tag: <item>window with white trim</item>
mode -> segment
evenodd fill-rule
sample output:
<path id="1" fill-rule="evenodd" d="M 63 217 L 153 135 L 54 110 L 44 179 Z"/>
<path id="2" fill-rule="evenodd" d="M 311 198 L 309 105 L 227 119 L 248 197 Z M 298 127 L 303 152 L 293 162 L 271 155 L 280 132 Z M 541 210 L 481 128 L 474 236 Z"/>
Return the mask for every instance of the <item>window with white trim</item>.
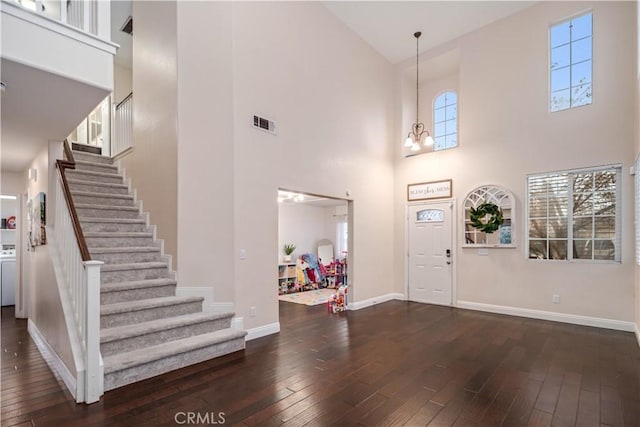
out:
<path id="1" fill-rule="evenodd" d="M 433 106 L 434 122 L 434 151 L 442 150 L 458 146 L 457 133 L 457 93 L 449 91 L 442 94 L 435 98 Z"/>
<path id="2" fill-rule="evenodd" d="M 553 112 L 591 104 L 593 91 L 592 80 L 592 13 L 588 13 L 560 23 L 550 27 L 550 111 Z"/>
<path id="3" fill-rule="evenodd" d="M 620 198 L 621 167 L 616 165 L 607 167 L 549 173 L 527 176 L 527 258 L 535 259 L 603 261 L 611 261 L 620 262 L 621 235 L 619 202 Z"/>

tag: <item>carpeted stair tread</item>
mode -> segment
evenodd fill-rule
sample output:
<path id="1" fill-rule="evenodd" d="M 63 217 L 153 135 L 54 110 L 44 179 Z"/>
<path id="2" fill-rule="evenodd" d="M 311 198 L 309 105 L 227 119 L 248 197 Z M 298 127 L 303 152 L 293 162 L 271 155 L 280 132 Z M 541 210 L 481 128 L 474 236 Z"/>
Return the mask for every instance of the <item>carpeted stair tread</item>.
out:
<path id="1" fill-rule="evenodd" d="M 134 206 L 117 206 L 109 205 L 89 204 L 79 203 L 75 205 L 76 209 L 84 209 L 107 210 L 112 210 L 129 211 L 133 212 L 134 211 L 139 211 L 139 208 Z"/>
<path id="2" fill-rule="evenodd" d="M 85 238 L 98 238 L 103 237 L 101 238 L 118 237 L 153 237 L 153 232 L 87 232 L 83 234 Z"/>
<path id="3" fill-rule="evenodd" d="M 227 318 L 233 318 L 234 312 L 216 313 L 203 313 L 201 312 L 192 314 L 160 319 L 137 324 L 101 329 L 101 343 L 105 343 L 128 338 L 157 332 L 195 324 L 210 321 Z"/>
<path id="4" fill-rule="evenodd" d="M 91 254 L 101 254 L 124 253 L 129 253 L 156 252 L 160 252 L 160 248 L 155 246 L 146 246 L 144 247 L 101 247 L 89 248 Z M 108 233 L 111 234 L 118 234 L 116 233 Z"/>
<path id="5" fill-rule="evenodd" d="M 92 171 L 88 170 L 76 169 L 71 169 L 67 171 L 67 173 L 76 174 L 90 175 L 92 176 L 110 178 L 122 178 L 121 174 L 115 173 L 111 173 Z"/>
<path id="6" fill-rule="evenodd" d="M 101 305 L 100 311 L 101 316 L 138 311 L 181 304 L 202 302 L 205 299 L 201 297 L 183 297 L 172 296 L 168 297 L 164 297 L 148 299 Z"/>
<path id="7" fill-rule="evenodd" d="M 89 181 L 78 179 L 69 178 L 68 183 L 72 185 L 75 184 L 79 185 L 98 186 L 102 187 L 113 188 L 128 189 L 128 186 L 124 184 L 109 183 L 97 181 Z"/>
<path id="8" fill-rule="evenodd" d="M 101 284 L 100 287 L 101 293 L 120 291 L 164 286 L 177 285 L 177 283 L 175 280 L 167 278 L 160 278 L 158 279 L 151 279 L 131 281 L 118 282 Z"/>
<path id="9" fill-rule="evenodd" d="M 144 224 L 146 223 L 145 219 L 140 218 L 140 219 L 136 218 L 132 219 L 126 218 L 111 218 L 89 217 L 79 217 L 79 220 L 82 224 L 83 222 L 104 223 L 112 223 L 135 224 Z"/>
<path id="10" fill-rule="evenodd" d="M 117 173 L 118 169 L 116 165 L 98 162 L 96 161 L 92 161 L 76 159 L 74 158 L 76 164 L 76 168 L 78 166 L 90 166 L 99 167 L 104 169 L 108 169 L 113 171 L 113 173 Z"/>
<path id="11" fill-rule="evenodd" d="M 128 352 L 105 357 L 104 360 L 104 375 L 122 370 L 149 363 L 178 354 L 180 354 L 232 340 L 246 336 L 246 331 L 228 328 L 205 334 L 198 335 L 153 346 Z"/>
<path id="12" fill-rule="evenodd" d="M 101 271 L 107 272 L 114 271 L 135 270 L 144 269 L 163 268 L 167 268 L 167 263 L 163 262 L 140 262 L 138 263 L 110 264 L 106 264 L 101 266 Z"/>
<path id="13" fill-rule="evenodd" d="M 113 164 L 113 159 L 109 157 L 93 153 L 81 151 L 73 150 L 73 154 L 75 162 L 83 158 L 91 160 L 83 160 L 95 163 Z"/>
<path id="14" fill-rule="evenodd" d="M 71 194 L 74 196 L 84 196 L 100 198 L 125 199 L 133 201 L 134 197 L 130 195 L 117 194 L 105 193 L 90 192 L 84 191 L 73 191 L 72 189 Z"/>

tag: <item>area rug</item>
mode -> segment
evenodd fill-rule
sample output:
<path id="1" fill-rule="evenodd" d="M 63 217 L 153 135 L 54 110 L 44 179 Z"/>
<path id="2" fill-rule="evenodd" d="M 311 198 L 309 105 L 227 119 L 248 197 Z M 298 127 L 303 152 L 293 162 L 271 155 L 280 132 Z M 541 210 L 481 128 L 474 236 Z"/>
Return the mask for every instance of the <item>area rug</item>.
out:
<path id="1" fill-rule="evenodd" d="M 331 295 L 335 293 L 335 289 L 319 289 L 317 290 L 307 291 L 288 294 L 280 295 L 279 300 L 283 301 L 296 303 L 305 305 L 310 306 L 322 304 L 326 303 Z"/>

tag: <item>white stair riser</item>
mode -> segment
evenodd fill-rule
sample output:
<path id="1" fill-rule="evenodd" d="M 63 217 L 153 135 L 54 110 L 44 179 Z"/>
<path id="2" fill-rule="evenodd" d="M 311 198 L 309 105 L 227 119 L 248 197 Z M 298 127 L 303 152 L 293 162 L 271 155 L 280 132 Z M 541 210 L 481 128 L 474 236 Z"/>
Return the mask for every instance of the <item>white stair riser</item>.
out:
<path id="1" fill-rule="evenodd" d="M 153 246 L 153 241 L 152 237 L 113 237 L 109 236 L 103 237 L 85 237 L 88 248 L 95 248 L 120 247 L 124 248 L 129 247 L 140 247 Z"/>
<path id="2" fill-rule="evenodd" d="M 97 222 L 92 222 L 81 222 L 81 226 L 84 233 L 95 232 L 149 232 L 148 227 L 143 223 L 119 223 L 115 222 L 111 223 Z"/>
<path id="3" fill-rule="evenodd" d="M 114 161 L 110 158 L 105 156 L 94 156 L 82 153 L 83 152 L 74 151 L 73 154 L 74 160 L 86 161 L 90 162 L 107 164 L 108 165 L 112 165 Z"/>
<path id="4" fill-rule="evenodd" d="M 99 193 L 108 194 L 116 194 L 125 195 L 129 194 L 128 188 L 124 186 L 119 186 L 115 187 L 107 186 L 97 184 L 89 184 L 69 183 L 70 191 L 78 191 Z"/>
<path id="5" fill-rule="evenodd" d="M 77 180 L 97 182 L 108 183 L 123 184 L 123 180 L 121 176 L 102 176 L 98 175 L 86 174 L 79 170 L 73 169 L 75 170 L 67 170 L 68 178 Z"/>
<path id="6" fill-rule="evenodd" d="M 161 261 L 161 256 L 159 251 L 139 252 L 126 252 L 126 248 L 123 248 L 123 251 L 118 253 L 90 253 L 93 260 L 103 261 L 106 264 L 116 264 L 140 262 L 157 262 Z"/>
<path id="7" fill-rule="evenodd" d="M 118 172 L 117 167 L 112 165 L 95 163 L 93 164 L 86 164 L 76 163 L 76 170 L 87 171 L 101 172 L 102 173 L 117 174 Z M 77 161 L 81 159 L 76 159 L 74 155 L 74 159 Z"/>
<path id="8" fill-rule="evenodd" d="M 122 386 L 181 368 L 227 354 L 242 350 L 245 348 L 244 338 L 238 338 L 226 342 L 175 355 L 161 360 L 111 373 L 105 375 L 104 382 L 104 387 L 105 391 L 111 390 Z"/>
<path id="9" fill-rule="evenodd" d="M 230 327 L 231 317 L 223 319 L 211 320 L 194 323 L 143 335 L 110 342 L 101 344 L 101 353 L 103 357 L 123 352 L 130 351 L 133 349 L 147 347 L 196 335 L 208 333 L 216 331 Z"/>
<path id="10" fill-rule="evenodd" d="M 101 271 L 101 283 L 114 283 L 126 281 L 136 281 L 150 279 L 168 278 L 169 276 L 168 267 L 164 267 L 126 270 L 114 271 Z"/>
<path id="11" fill-rule="evenodd" d="M 73 197 L 74 203 L 79 204 L 94 204 L 98 205 L 121 206 L 125 206 L 130 207 L 134 206 L 133 198 L 128 198 L 106 197 L 82 195 L 74 194 Z"/>
<path id="12" fill-rule="evenodd" d="M 163 286 L 159 286 L 131 289 L 106 292 L 101 292 L 100 300 L 102 305 L 155 298 L 175 296 L 175 291 L 176 285 L 167 285 Z"/>
<path id="13" fill-rule="evenodd" d="M 83 208 L 77 208 L 78 216 L 82 217 L 101 218 L 109 218 L 132 219 L 138 219 L 140 215 L 139 211 L 131 210 L 105 209 Z"/>
<path id="14" fill-rule="evenodd" d="M 167 306 L 157 307 L 147 309 L 114 314 L 104 315 L 101 316 L 101 328 L 107 328 L 135 324 L 160 319 L 201 312 L 202 306 L 202 302 L 189 302 L 187 303 L 181 303 Z"/>

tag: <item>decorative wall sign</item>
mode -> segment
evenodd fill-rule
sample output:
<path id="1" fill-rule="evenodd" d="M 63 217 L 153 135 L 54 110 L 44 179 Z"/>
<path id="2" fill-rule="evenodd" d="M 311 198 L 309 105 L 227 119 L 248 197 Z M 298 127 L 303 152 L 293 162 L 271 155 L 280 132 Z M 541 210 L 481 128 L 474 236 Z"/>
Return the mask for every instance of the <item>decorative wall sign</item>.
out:
<path id="1" fill-rule="evenodd" d="M 435 199 L 446 198 L 451 198 L 452 194 L 452 179 L 437 181 L 412 184 L 407 185 L 407 201 L 415 201 Z"/>

